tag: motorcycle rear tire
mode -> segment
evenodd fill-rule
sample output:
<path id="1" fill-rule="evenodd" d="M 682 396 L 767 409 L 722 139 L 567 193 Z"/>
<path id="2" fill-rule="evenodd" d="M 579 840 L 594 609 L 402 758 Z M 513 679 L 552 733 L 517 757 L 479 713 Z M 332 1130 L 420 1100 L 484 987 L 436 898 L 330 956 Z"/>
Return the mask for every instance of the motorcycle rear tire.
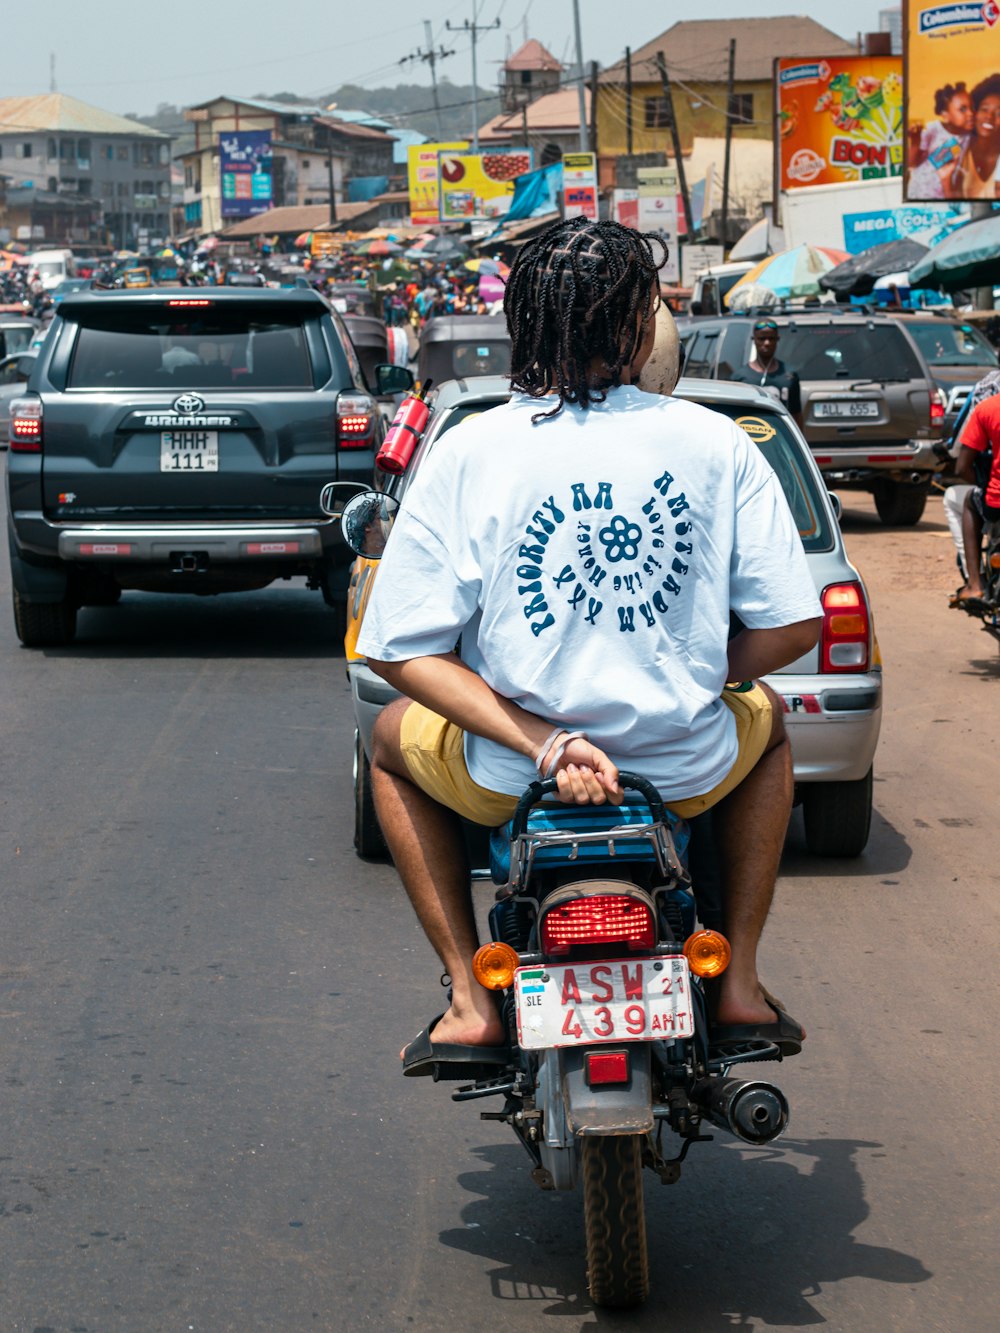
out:
<path id="1" fill-rule="evenodd" d="M 591 1298 L 597 1306 L 614 1308 L 631 1308 L 641 1305 L 649 1295 L 649 1269 L 643 1193 L 642 1166 L 644 1135 L 584 1136 L 581 1141 L 588 1284 Z"/>

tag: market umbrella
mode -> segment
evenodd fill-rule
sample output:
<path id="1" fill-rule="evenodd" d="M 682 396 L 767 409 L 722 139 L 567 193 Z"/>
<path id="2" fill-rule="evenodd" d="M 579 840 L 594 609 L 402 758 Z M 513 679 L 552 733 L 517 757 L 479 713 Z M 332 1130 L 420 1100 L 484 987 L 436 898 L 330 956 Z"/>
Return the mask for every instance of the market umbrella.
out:
<path id="1" fill-rule="evenodd" d="M 929 251 L 926 255 L 910 268 L 910 286 L 917 288 L 940 288 L 947 291 L 992 286 L 1000 281 L 1000 215 L 996 214 L 968 223 L 952 232 Z"/>
<path id="2" fill-rule="evenodd" d="M 501 261 L 487 258 L 467 260 L 463 267 L 481 275 L 485 274 L 499 277 L 505 281 L 509 276 L 511 270 L 509 266 Z"/>
<path id="3" fill-rule="evenodd" d="M 909 238 L 903 238 L 877 245 L 851 257 L 820 277 L 819 284 L 823 290 L 834 292 L 838 297 L 865 296 L 873 291 L 879 279 L 912 268 L 927 252 L 927 247 Z"/>
<path id="4" fill-rule="evenodd" d="M 733 297 L 741 288 L 754 285 L 770 289 L 779 299 L 814 298 L 820 294 L 819 278 L 849 257 L 846 252 L 828 247 L 803 244 L 763 259 L 739 279 L 724 299 L 730 308 Z"/>
<path id="5" fill-rule="evenodd" d="M 375 258 L 379 257 L 384 258 L 402 254 L 402 247 L 391 241 L 379 239 L 358 242 L 352 248 L 355 255 Z"/>
<path id="6" fill-rule="evenodd" d="M 313 231 L 307 231 L 298 235 L 293 242 L 294 248 L 305 248 L 311 245 L 313 235 Z"/>

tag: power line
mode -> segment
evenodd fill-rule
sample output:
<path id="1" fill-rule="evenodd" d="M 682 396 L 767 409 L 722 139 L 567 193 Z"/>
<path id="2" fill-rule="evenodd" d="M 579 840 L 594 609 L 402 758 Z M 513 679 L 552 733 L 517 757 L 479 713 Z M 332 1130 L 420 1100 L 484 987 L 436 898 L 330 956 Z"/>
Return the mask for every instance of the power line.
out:
<path id="1" fill-rule="evenodd" d="M 469 33 L 471 37 L 473 104 L 473 151 L 477 153 L 479 148 L 478 137 L 479 122 L 478 111 L 478 82 L 476 50 L 478 33 L 500 28 L 500 20 L 498 16 L 491 24 L 480 26 L 477 22 L 479 5 L 475 5 L 472 23 L 466 18 L 460 27 L 453 27 L 449 19 L 446 24 L 448 32 L 459 31 Z"/>

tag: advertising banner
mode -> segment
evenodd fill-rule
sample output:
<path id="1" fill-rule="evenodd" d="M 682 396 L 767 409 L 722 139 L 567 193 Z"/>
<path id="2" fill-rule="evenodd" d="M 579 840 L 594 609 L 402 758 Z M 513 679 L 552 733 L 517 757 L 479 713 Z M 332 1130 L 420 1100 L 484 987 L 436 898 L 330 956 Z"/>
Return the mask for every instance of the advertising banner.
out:
<path id="1" fill-rule="evenodd" d="M 612 218 L 623 225 L 638 229 L 639 225 L 639 215 L 638 192 L 637 188 L 615 188 L 612 193 Z"/>
<path id="2" fill-rule="evenodd" d="M 931 248 L 956 228 L 969 220 L 969 206 L 961 204 L 929 204 L 924 206 L 916 206 L 876 210 L 845 215 L 843 219 L 844 237 L 844 249 L 851 254 L 858 254 L 872 246 L 906 238 L 912 239 Z"/>
<path id="3" fill-rule="evenodd" d="M 219 133 L 221 185 L 221 214 L 223 218 L 243 218 L 267 211 L 273 206 L 271 131 L 230 131 Z"/>
<path id="4" fill-rule="evenodd" d="M 598 217 L 598 191 L 596 154 L 588 152 L 563 154 L 563 212 L 566 219 L 580 216 L 596 221 Z"/>
<path id="5" fill-rule="evenodd" d="M 532 170 L 533 156 L 531 149 L 514 148 L 476 154 L 439 152 L 439 222 L 485 220 L 502 218 L 509 209 L 514 193 L 514 179 Z"/>
<path id="6" fill-rule="evenodd" d="M 903 95 L 902 62 L 899 57 L 781 58 L 775 61 L 775 104 L 779 191 L 792 190 L 809 185 L 839 184 L 897 176 L 903 174 Z"/>
<path id="7" fill-rule="evenodd" d="M 660 270 L 662 282 L 677 284 L 680 279 L 679 244 L 678 176 L 676 168 L 664 167 L 642 168 L 637 171 L 638 195 L 638 230 L 657 233 L 666 245 L 668 253 L 667 263 Z"/>
<path id="8" fill-rule="evenodd" d="M 907 166 L 904 197 L 912 201 L 955 199 L 994 201 L 998 196 L 998 159 L 1000 155 L 1000 6 L 996 0 L 978 0 L 974 3 L 929 4 L 926 0 L 904 0 L 903 14 L 905 62 Z"/>
<path id="9" fill-rule="evenodd" d="M 444 143 L 431 143 L 412 145 L 408 148 L 408 188 L 411 225 L 436 225 L 440 222 L 439 188 L 439 153 L 444 152 L 460 152 L 468 148 L 468 143 L 463 141 Z"/>

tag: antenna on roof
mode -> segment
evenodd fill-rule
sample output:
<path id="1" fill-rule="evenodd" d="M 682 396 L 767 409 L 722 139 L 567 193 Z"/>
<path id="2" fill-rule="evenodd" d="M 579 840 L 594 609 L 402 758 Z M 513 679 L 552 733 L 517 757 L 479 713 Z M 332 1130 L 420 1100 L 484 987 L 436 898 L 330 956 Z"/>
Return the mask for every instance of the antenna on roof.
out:
<path id="1" fill-rule="evenodd" d="M 55 67 L 56 57 L 54 52 L 50 54 L 50 92 L 56 92 L 57 90 Z"/>

